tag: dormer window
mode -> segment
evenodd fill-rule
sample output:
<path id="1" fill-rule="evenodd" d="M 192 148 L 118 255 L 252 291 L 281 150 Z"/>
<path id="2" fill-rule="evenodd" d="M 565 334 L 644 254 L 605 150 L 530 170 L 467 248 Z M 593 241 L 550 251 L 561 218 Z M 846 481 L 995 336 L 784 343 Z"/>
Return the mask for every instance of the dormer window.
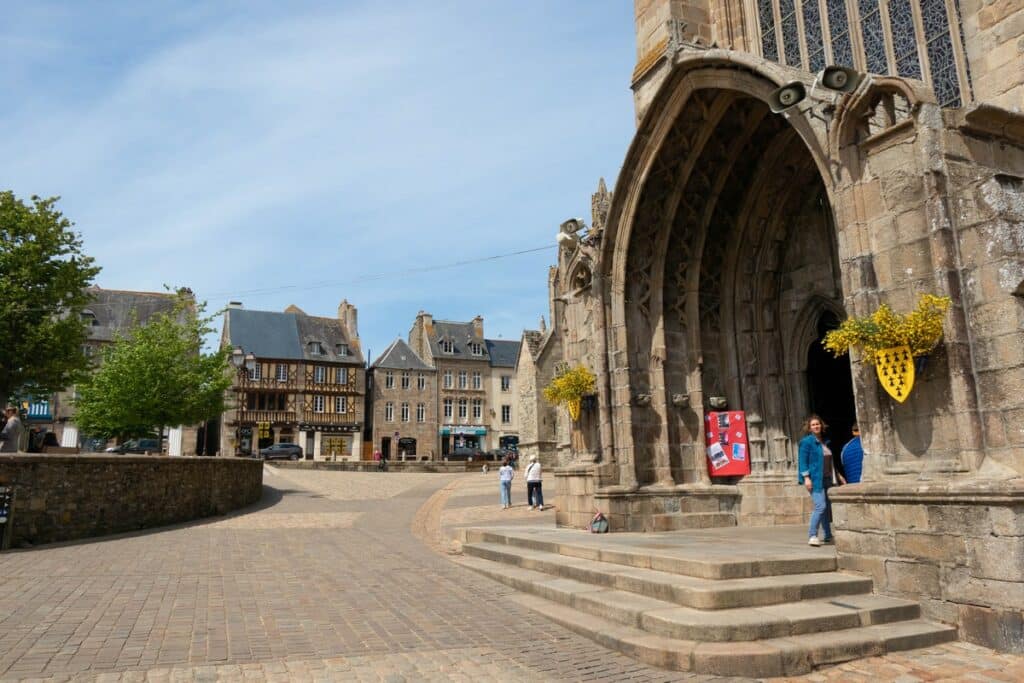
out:
<path id="1" fill-rule="evenodd" d="M 472 355 L 477 356 L 483 356 L 483 346 L 476 342 L 472 342 L 470 345 Z"/>
<path id="2" fill-rule="evenodd" d="M 308 350 L 311 355 L 316 355 L 320 356 L 324 355 L 324 348 L 322 343 L 317 341 L 313 341 L 308 343 Z"/>
<path id="3" fill-rule="evenodd" d="M 452 339 L 442 339 L 439 343 L 440 349 L 443 353 L 447 353 L 449 354 L 454 353 L 454 345 Z"/>
<path id="4" fill-rule="evenodd" d="M 336 345 L 337 356 L 344 357 L 350 355 L 349 345 L 344 343 L 340 343 Z"/>
<path id="5" fill-rule="evenodd" d="M 92 310 L 86 309 L 81 312 L 80 317 L 83 322 L 90 326 L 98 326 L 99 324 L 95 314 Z"/>

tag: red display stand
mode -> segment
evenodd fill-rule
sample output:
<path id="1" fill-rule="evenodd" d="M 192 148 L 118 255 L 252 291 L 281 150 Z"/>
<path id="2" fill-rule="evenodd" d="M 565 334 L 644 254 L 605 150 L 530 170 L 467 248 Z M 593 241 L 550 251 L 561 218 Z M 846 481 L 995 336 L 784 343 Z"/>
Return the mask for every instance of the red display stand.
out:
<path id="1" fill-rule="evenodd" d="M 705 421 L 706 453 L 709 473 L 711 477 L 750 475 L 750 455 L 745 414 L 741 411 L 706 412 Z"/>

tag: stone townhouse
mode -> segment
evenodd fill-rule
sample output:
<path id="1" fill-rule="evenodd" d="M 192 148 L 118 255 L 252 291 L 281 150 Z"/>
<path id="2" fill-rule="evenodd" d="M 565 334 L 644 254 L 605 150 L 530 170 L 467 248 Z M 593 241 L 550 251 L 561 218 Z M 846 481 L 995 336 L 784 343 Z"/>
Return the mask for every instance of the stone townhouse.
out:
<path id="1" fill-rule="evenodd" d="M 487 414 L 489 420 L 490 448 L 504 448 L 517 449 L 519 441 L 519 408 L 517 399 L 518 393 L 515 371 L 515 367 L 519 352 L 520 342 L 507 340 L 485 340 L 487 348 L 490 368 L 490 375 L 487 382 L 489 410 Z"/>
<path id="2" fill-rule="evenodd" d="M 247 310 L 238 302 L 230 304 L 225 314 L 221 343 L 242 359 L 252 354 L 252 360 L 237 371 L 227 403 L 232 406 L 223 416 L 221 434 L 221 455 L 249 455 L 275 443 L 295 443 L 301 445 L 305 459 L 322 460 L 350 460 L 360 458 L 365 405 L 365 371 L 358 333 L 356 307 L 344 300 L 338 307 L 337 318 L 310 316 L 294 305 L 281 312 Z"/>
<path id="3" fill-rule="evenodd" d="M 804 523 L 810 502 L 795 477 L 802 420 L 812 411 L 831 416 L 837 441 L 855 418 L 860 423 L 866 455 L 863 483 L 832 490 L 839 567 L 871 576 L 877 593 L 919 601 L 924 617 L 958 626 L 961 638 L 1007 650 L 1024 651 L 1024 304 L 1024 59 L 1021 42 L 1024 4 L 1012 1 L 852 0 L 636 0 L 637 57 L 631 80 L 638 126 L 613 191 L 596 193 L 589 230 L 565 224 L 551 294 L 552 334 L 562 347 L 549 356 L 542 336 L 520 353 L 520 366 L 536 375 L 520 384 L 524 402 L 537 405 L 536 391 L 559 363 L 584 364 L 597 375 L 597 391 L 577 422 L 555 429 L 556 450 L 568 443 L 571 463 L 556 478 L 559 524 L 583 525 L 596 507 L 606 513 L 614 530 L 684 527 L 710 509 L 733 525 Z M 907 313 L 922 293 L 950 297 L 943 338 L 918 373 L 912 393 L 899 403 L 884 392 L 873 366 L 858 355 L 833 360 L 822 353 L 822 336 L 847 316 L 867 317 L 884 304 Z M 751 474 L 726 478 L 710 476 L 705 449 L 705 415 L 714 405 L 745 414 Z M 547 442 L 524 417 L 524 441 Z"/>
<path id="4" fill-rule="evenodd" d="M 435 458 L 438 438 L 436 371 L 422 360 L 403 339 L 398 338 L 370 365 L 366 382 L 372 410 L 369 414 L 371 443 L 386 456 L 395 459 L 411 458 L 431 460 Z"/>
<path id="5" fill-rule="evenodd" d="M 145 325 L 155 314 L 173 311 L 176 294 L 105 289 L 98 287 L 90 287 L 91 302 L 80 314 L 88 329 L 88 339 L 85 345 L 86 354 L 98 362 L 105 347 L 113 344 L 117 337 L 126 333 L 135 325 Z M 38 405 L 33 406 L 36 414 L 30 414 L 29 426 L 34 424 L 53 430 L 62 447 L 102 451 L 107 442 L 81 434 L 74 421 L 74 409 L 72 402 L 76 393 L 73 387 L 55 394 L 47 410 Z M 200 428 L 196 426 L 175 426 L 168 430 L 166 444 L 170 455 L 194 455 L 205 450 L 203 444 L 196 442 L 200 435 Z"/>

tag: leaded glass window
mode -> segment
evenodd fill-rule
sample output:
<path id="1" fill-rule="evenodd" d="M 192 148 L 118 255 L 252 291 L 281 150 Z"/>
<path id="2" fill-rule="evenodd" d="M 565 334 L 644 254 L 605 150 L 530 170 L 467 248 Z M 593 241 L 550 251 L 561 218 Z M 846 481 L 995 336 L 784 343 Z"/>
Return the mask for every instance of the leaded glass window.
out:
<path id="1" fill-rule="evenodd" d="M 859 0 L 858 5 L 860 20 L 860 26 L 865 54 L 865 62 L 869 72 L 877 74 L 888 74 L 888 67 L 884 37 L 878 0 Z"/>
<path id="2" fill-rule="evenodd" d="M 813 72 L 819 71 L 826 65 L 819 4 L 817 0 L 803 0 L 802 9 L 805 37 L 808 54 L 809 70 Z"/>
<path id="3" fill-rule="evenodd" d="M 794 0 L 779 0 L 784 50 L 787 65 L 802 66 L 800 54 L 799 34 Z"/>
<path id="4" fill-rule="evenodd" d="M 779 61 L 778 54 L 775 31 L 775 24 L 772 0 L 758 0 L 758 8 L 761 32 L 762 49 L 762 53 L 765 58 L 774 61 Z"/>
<path id="5" fill-rule="evenodd" d="M 890 25 L 896 62 L 896 71 L 899 76 L 918 79 L 922 79 L 919 57 L 917 47 L 917 39 L 911 4 L 911 0 L 889 0 L 889 9 Z"/>
<path id="6" fill-rule="evenodd" d="M 832 64 L 853 67 L 854 63 L 846 8 L 846 0 L 827 0 L 827 12 L 832 48 Z"/>
<path id="7" fill-rule="evenodd" d="M 932 85 L 940 106 L 960 106 L 959 78 L 951 39 L 950 26 L 944 0 L 920 0 Z"/>

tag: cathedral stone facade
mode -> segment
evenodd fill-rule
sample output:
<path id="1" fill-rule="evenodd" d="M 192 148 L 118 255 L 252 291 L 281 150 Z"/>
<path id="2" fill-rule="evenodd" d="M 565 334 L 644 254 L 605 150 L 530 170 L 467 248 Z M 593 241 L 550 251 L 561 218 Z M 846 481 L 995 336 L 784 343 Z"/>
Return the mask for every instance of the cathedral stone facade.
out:
<path id="1" fill-rule="evenodd" d="M 560 365 L 583 363 L 597 375 L 597 389 L 576 423 L 557 410 L 555 425 L 534 439 L 543 458 L 555 465 L 559 525 L 581 526 L 600 508 L 616 530 L 654 531 L 727 521 L 743 525 L 803 523 L 810 503 L 796 476 L 796 446 L 807 413 L 825 413 L 837 434 L 860 422 L 866 451 L 864 483 L 832 490 L 840 566 L 871 574 L 879 592 L 919 599 L 928 617 L 959 625 L 961 637 L 1003 649 L 1024 651 L 1024 118 L 1024 4 L 1004 0 L 636 0 L 637 62 L 633 76 L 638 128 L 612 192 L 598 187 L 588 230 L 567 222 L 551 284 L 551 326 L 522 345 L 519 384 L 534 390 Z M 857 355 L 837 361 L 821 351 L 822 334 L 847 316 L 868 316 L 882 304 L 908 312 L 926 292 L 952 299 L 942 338 L 907 401 L 897 404 L 881 389 L 873 368 Z M 704 415 L 713 405 L 746 412 L 752 474 L 732 478 L 709 477 L 704 448 Z M 829 88 L 822 69 L 842 65 L 849 88 Z"/>

